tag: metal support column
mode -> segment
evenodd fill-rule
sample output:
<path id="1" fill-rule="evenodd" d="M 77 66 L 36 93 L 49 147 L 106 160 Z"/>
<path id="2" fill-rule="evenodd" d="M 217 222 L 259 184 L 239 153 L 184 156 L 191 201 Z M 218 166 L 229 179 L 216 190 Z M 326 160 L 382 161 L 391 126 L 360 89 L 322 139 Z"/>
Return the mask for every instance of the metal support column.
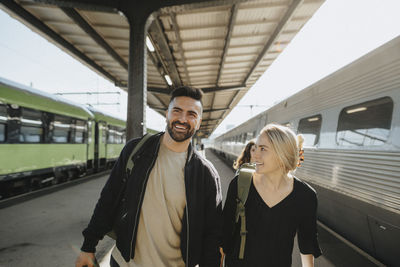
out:
<path id="1" fill-rule="evenodd" d="M 128 17 L 130 25 L 129 65 L 128 70 L 128 97 L 127 120 L 127 138 L 128 140 L 133 138 L 140 137 L 146 133 L 146 117 L 147 95 L 147 51 L 145 42 L 148 27 L 147 18 L 136 14 Z"/>

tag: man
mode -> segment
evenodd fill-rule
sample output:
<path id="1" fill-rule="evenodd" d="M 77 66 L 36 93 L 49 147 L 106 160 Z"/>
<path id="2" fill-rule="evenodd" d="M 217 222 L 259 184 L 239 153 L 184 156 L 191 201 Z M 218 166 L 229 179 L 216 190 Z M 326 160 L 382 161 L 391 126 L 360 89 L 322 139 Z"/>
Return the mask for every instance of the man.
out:
<path id="1" fill-rule="evenodd" d="M 198 154 L 191 144 L 192 135 L 200 128 L 202 113 L 201 90 L 188 87 L 181 87 L 173 90 L 166 116 L 167 125 L 165 133 L 161 132 L 149 138 L 136 154 L 133 160 L 135 165 L 129 178 L 125 173 L 127 159 L 140 139 L 134 139 L 127 143 L 112 171 L 99 199 L 88 227 L 83 231 L 84 241 L 81 252 L 76 261 L 76 267 L 93 266 L 95 248 L 99 240 L 114 227 L 117 236 L 116 245 L 112 251 L 111 266 L 147 267 L 170 266 L 182 267 L 203 266 L 219 266 L 219 254 L 218 250 L 221 230 L 221 203 L 222 197 L 219 176 L 212 164 Z"/>

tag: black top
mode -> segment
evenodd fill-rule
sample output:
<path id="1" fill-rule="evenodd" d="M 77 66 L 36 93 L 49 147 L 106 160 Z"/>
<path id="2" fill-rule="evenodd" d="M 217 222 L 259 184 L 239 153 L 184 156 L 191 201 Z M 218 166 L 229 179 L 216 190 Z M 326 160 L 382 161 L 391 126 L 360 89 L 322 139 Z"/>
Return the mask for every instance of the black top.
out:
<path id="1" fill-rule="evenodd" d="M 266 266 L 280 267 L 281 266 L 291 266 L 294 238 L 297 232 L 299 246 L 301 254 L 312 254 L 317 258 L 321 253 L 317 238 L 316 216 L 317 202 L 317 198 L 314 189 L 304 182 L 294 177 L 293 191 L 280 202 L 271 208 L 265 203 L 252 182 L 250 188 L 248 197 L 245 205 L 246 223 L 247 232 L 245 250 L 243 261 L 238 259 L 240 243 L 240 218 L 237 224 L 235 222 L 235 216 L 237 192 L 237 176 L 230 182 L 226 201 L 223 212 L 224 220 L 223 235 L 223 247 L 226 254 L 226 262 L 228 267 L 251 266 L 251 267 Z"/>

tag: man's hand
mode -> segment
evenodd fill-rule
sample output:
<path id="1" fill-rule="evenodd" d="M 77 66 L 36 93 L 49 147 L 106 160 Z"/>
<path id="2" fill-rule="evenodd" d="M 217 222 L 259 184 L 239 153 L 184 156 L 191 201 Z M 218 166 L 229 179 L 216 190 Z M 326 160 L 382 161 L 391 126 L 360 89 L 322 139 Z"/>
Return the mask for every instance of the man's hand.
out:
<path id="1" fill-rule="evenodd" d="M 94 267 L 98 266 L 95 257 L 94 253 L 85 252 L 81 251 L 75 263 L 75 267 L 83 267 L 85 266 L 90 267 Z"/>

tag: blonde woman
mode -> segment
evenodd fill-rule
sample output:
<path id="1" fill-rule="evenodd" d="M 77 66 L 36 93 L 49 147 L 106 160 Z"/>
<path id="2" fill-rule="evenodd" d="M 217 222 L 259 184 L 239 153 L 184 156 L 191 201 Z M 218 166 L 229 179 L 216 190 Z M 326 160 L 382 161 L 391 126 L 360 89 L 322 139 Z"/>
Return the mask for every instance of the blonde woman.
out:
<path id="1" fill-rule="evenodd" d="M 250 267 L 267 266 L 279 267 L 284 266 L 291 266 L 293 245 L 296 232 L 301 255 L 301 260 L 304 267 L 314 266 L 314 258 L 321 254 L 317 238 L 316 216 L 317 204 L 317 198 L 314 189 L 291 174 L 296 168 L 299 163 L 303 140 L 302 136 L 296 136 L 293 131 L 286 127 L 275 124 L 270 124 L 263 128 L 258 137 L 256 143 L 255 159 L 256 167 L 245 206 L 246 222 L 246 228 L 247 232 L 243 259 L 239 259 L 240 239 L 240 220 L 236 223 L 235 217 L 237 193 L 237 175 L 231 182 L 228 191 L 227 198 L 223 212 L 224 219 L 223 238 L 223 250 L 226 255 L 226 267 L 252 266 Z"/>

